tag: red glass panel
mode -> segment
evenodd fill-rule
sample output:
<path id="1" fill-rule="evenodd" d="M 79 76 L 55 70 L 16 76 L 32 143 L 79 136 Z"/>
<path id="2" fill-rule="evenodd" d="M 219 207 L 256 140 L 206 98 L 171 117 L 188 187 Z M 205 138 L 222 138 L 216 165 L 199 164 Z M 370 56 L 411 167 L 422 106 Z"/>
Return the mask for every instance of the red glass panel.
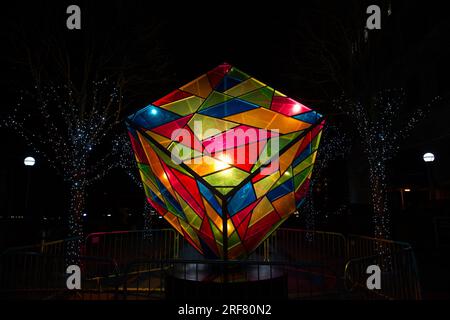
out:
<path id="1" fill-rule="evenodd" d="M 187 92 L 182 91 L 178 89 L 172 92 L 160 99 L 154 102 L 153 105 L 158 106 L 158 107 L 169 103 L 173 102 L 192 96 L 192 94 Z"/>
<path id="2" fill-rule="evenodd" d="M 271 110 L 281 113 L 288 116 L 293 116 L 307 112 L 311 111 L 312 110 L 302 104 L 290 98 L 282 97 L 274 97 L 272 101 Z"/>
<path id="3" fill-rule="evenodd" d="M 187 116 L 179 119 L 165 124 L 161 126 L 152 129 L 151 131 L 168 138 L 171 139 L 172 135 L 175 130 L 183 128 L 188 122 L 192 117 L 194 115 L 189 115 Z"/>

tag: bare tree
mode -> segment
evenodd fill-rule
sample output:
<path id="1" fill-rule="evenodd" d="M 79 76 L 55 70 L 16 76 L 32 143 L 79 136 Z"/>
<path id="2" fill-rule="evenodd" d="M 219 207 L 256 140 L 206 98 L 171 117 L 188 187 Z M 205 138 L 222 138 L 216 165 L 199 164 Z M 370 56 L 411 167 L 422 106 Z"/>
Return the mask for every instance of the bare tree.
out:
<path id="1" fill-rule="evenodd" d="M 304 19 L 293 38 L 293 57 L 296 67 L 291 75 L 299 84 L 320 89 L 320 93 L 329 101 L 330 108 L 341 113 L 351 120 L 365 153 L 369 170 L 368 179 L 374 216 L 374 233 L 377 238 L 390 238 L 390 218 L 387 200 L 387 171 L 388 161 L 396 154 L 402 140 L 416 125 L 423 117 L 429 106 L 418 107 L 408 114 L 404 113 L 405 93 L 403 89 L 393 90 L 382 89 L 385 84 L 380 81 L 384 66 L 378 58 L 376 48 L 381 40 L 379 33 L 376 40 L 371 41 L 369 31 L 365 29 L 366 7 L 364 3 L 359 1 L 352 1 L 352 5 L 348 5 L 343 15 L 337 15 L 323 8 L 307 13 L 309 17 Z M 314 25 L 315 20 L 322 22 L 327 20 L 326 27 Z M 386 8 L 390 4 L 386 0 Z M 437 102 L 434 100 L 429 104 Z"/>
<path id="2" fill-rule="evenodd" d="M 123 167 L 121 149 L 118 145 L 121 141 L 114 137 L 125 129 L 122 120 L 130 106 L 139 103 L 139 99 L 156 83 L 166 79 L 161 76 L 165 66 L 164 58 L 155 40 L 157 24 L 150 23 L 141 28 L 143 36 L 124 33 L 120 37 L 115 33 L 103 38 L 101 34 L 87 35 L 84 40 L 73 43 L 66 40 L 67 35 L 51 28 L 36 40 L 32 30 L 25 30 L 19 25 L 12 25 L 9 36 L 11 56 L 7 57 L 9 63 L 14 64 L 18 70 L 24 70 L 30 80 L 23 81 L 17 103 L 6 116 L 0 119 L 0 126 L 10 129 L 20 136 L 62 176 L 68 187 L 69 193 L 68 216 L 69 236 L 79 239 L 70 243 L 69 254 L 73 262 L 80 253 L 83 233 L 82 218 L 86 204 L 86 189 L 104 176 L 114 167 Z M 138 51 L 139 57 L 131 56 Z"/>

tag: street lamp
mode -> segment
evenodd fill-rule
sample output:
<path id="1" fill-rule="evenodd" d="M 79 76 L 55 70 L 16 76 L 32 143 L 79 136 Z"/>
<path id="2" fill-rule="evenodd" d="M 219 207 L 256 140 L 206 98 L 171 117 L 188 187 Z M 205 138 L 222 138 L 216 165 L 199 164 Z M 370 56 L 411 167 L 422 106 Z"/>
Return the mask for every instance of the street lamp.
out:
<path id="1" fill-rule="evenodd" d="M 425 163 L 431 163 L 435 161 L 435 155 L 432 153 L 426 153 L 423 155 L 423 159 Z"/>
<path id="2" fill-rule="evenodd" d="M 427 174 L 429 187 L 429 201 L 431 202 L 433 201 L 434 193 L 434 186 L 432 177 L 431 166 L 434 162 L 436 159 L 435 155 L 432 153 L 428 152 L 423 155 L 423 159 L 426 165 L 427 170 Z"/>
<path id="3" fill-rule="evenodd" d="M 28 206 L 30 190 L 31 178 L 31 171 L 30 169 L 35 165 L 36 161 L 34 157 L 29 156 L 24 159 L 24 164 L 27 169 L 28 167 L 27 174 L 26 192 L 25 195 L 25 212 L 27 215 L 28 211 Z"/>
<path id="4" fill-rule="evenodd" d="M 35 164 L 36 163 L 35 158 L 29 156 L 24 159 L 24 165 L 28 167 L 33 167 Z"/>

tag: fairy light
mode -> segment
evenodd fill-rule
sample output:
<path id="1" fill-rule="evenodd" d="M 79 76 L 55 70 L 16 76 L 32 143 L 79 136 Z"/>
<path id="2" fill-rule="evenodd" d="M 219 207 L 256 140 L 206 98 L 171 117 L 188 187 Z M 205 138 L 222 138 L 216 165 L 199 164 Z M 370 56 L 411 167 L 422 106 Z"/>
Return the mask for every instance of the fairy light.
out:
<path id="1" fill-rule="evenodd" d="M 37 156 L 45 161 L 60 174 L 67 185 L 69 192 L 68 215 L 67 221 L 69 229 L 69 237 L 78 239 L 67 244 L 68 263 L 77 262 L 81 249 L 83 232 L 82 219 L 86 204 L 86 189 L 91 185 L 106 175 L 112 167 L 121 166 L 113 149 L 102 147 L 107 143 L 105 138 L 111 136 L 118 123 L 122 97 L 118 88 L 105 79 L 90 83 L 87 93 L 79 95 L 72 83 L 57 86 L 51 85 L 35 86 L 32 91 L 21 90 L 15 109 L 0 121 L 0 127 L 9 129 L 24 139 L 27 145 L 31 147 Z"/>
<path id="2" fill-rule="evenodd" d="M 387 169 L 388 161 L 394 157 L 399 151 L 401 141 L 416 127 L 420 120 L 424 118 L 426 112 L 432 104 L 436 103 L 441 98 L 437 97 L 423 108 L 417 108 L 409 117 L 401 116 L 401 108 L 405 102 L 405 91 L 402 89 L 388 89 L 380 92 L 374 96 L 370 103 L 365 103 L 359 100 L 342 97 L 337 103 L 342 111 L 346 113 L 353 121 L 360 138 L 363 149 L 367 157 L 369 170 L 369 181 L 373 211 L 374 234 L 376 238 L 386 239 L 390 238 L 391 220 L 388 206 L 387 191 Z"/>

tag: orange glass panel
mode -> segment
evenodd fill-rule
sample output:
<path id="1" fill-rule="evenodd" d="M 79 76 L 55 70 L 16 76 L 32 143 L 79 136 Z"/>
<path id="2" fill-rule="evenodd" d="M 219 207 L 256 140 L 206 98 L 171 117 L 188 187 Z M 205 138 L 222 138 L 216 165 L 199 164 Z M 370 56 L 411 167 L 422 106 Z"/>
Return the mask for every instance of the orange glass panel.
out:
<path id="1" fill-rule="evenodd" d="M 138 132 L 138 135 L 144 150 L 146 154 L 152 170 L 155 176 L 166 188 L 170 192 L 175 199 L 176 195 L 169 182 L 166 174 L 159 160 L 158 156 L 144 137 Z"/>
<path id="2" fill-rule="evenodd" d="M 281 174 L 284 174 L 288 168 L 292 163 L 297 152 L 302 142 L 302 140 L 300 140 L 280 156 L 280 161 L 279 159 L 280 166 L 280 170 Z"/>
<path id="3" fill-rule="evenodd" d="M 264 197 L 261 201 L 254 209 L 252 213 L 252 216 L 250 221 L 249 228 L 256 223 L 265 217 L 265 216 L 274 211 L 274 209 L 267 197 Z"/>
<path id="4" fill-rule="evenodd" d="M 212 87 L 211 89 L 210 83 L 206 74 L 180 88 L 180 89 L 186 92 L 188 92 L 200 97 L 205 98 L 212 92 Z"/>
<path id="5" fill-rule="evenodd" d="M 273 206 L 281 217 L 283 218 L 288 215 L 292 214 L 296 209 L 295 198 L 294 193 L 290 193 L 276 200 L 272 203 Z"/>
<path id="6" fill-rule="evenodd" d="M 225 169 L 230 168 L 230 165 L 222 161 L 220 161 L 211 157 L 205 156 L 204 157 L 193 159 L 195 160 L 190 160 L 185 162 L 185 164 L 198 174 L 198 175 L 203 176 Z"/>
<path id="7" fill-rule="evenodd" d="M 264 108 L 258 108 L 242 113 L 230 116 L 224 119 L 227 120 L 251 126 L 268 130 L 278 130 L 282 134 L 286 134 L 297 131 L 303 130 L 311 126 L 310 124 L 302 122 L 293 118 L 286 116 Z"/>
<path id="8" fill-rule="evenodd" d="M 206 213 L 210 219 L 216 227 L 216 228 L 220 228 L 221 231 L 222 227 L 222 219 L 213 208 L 212 208 L 208 202 L 204 198 L 203 202 L 205 207 Z"/>

